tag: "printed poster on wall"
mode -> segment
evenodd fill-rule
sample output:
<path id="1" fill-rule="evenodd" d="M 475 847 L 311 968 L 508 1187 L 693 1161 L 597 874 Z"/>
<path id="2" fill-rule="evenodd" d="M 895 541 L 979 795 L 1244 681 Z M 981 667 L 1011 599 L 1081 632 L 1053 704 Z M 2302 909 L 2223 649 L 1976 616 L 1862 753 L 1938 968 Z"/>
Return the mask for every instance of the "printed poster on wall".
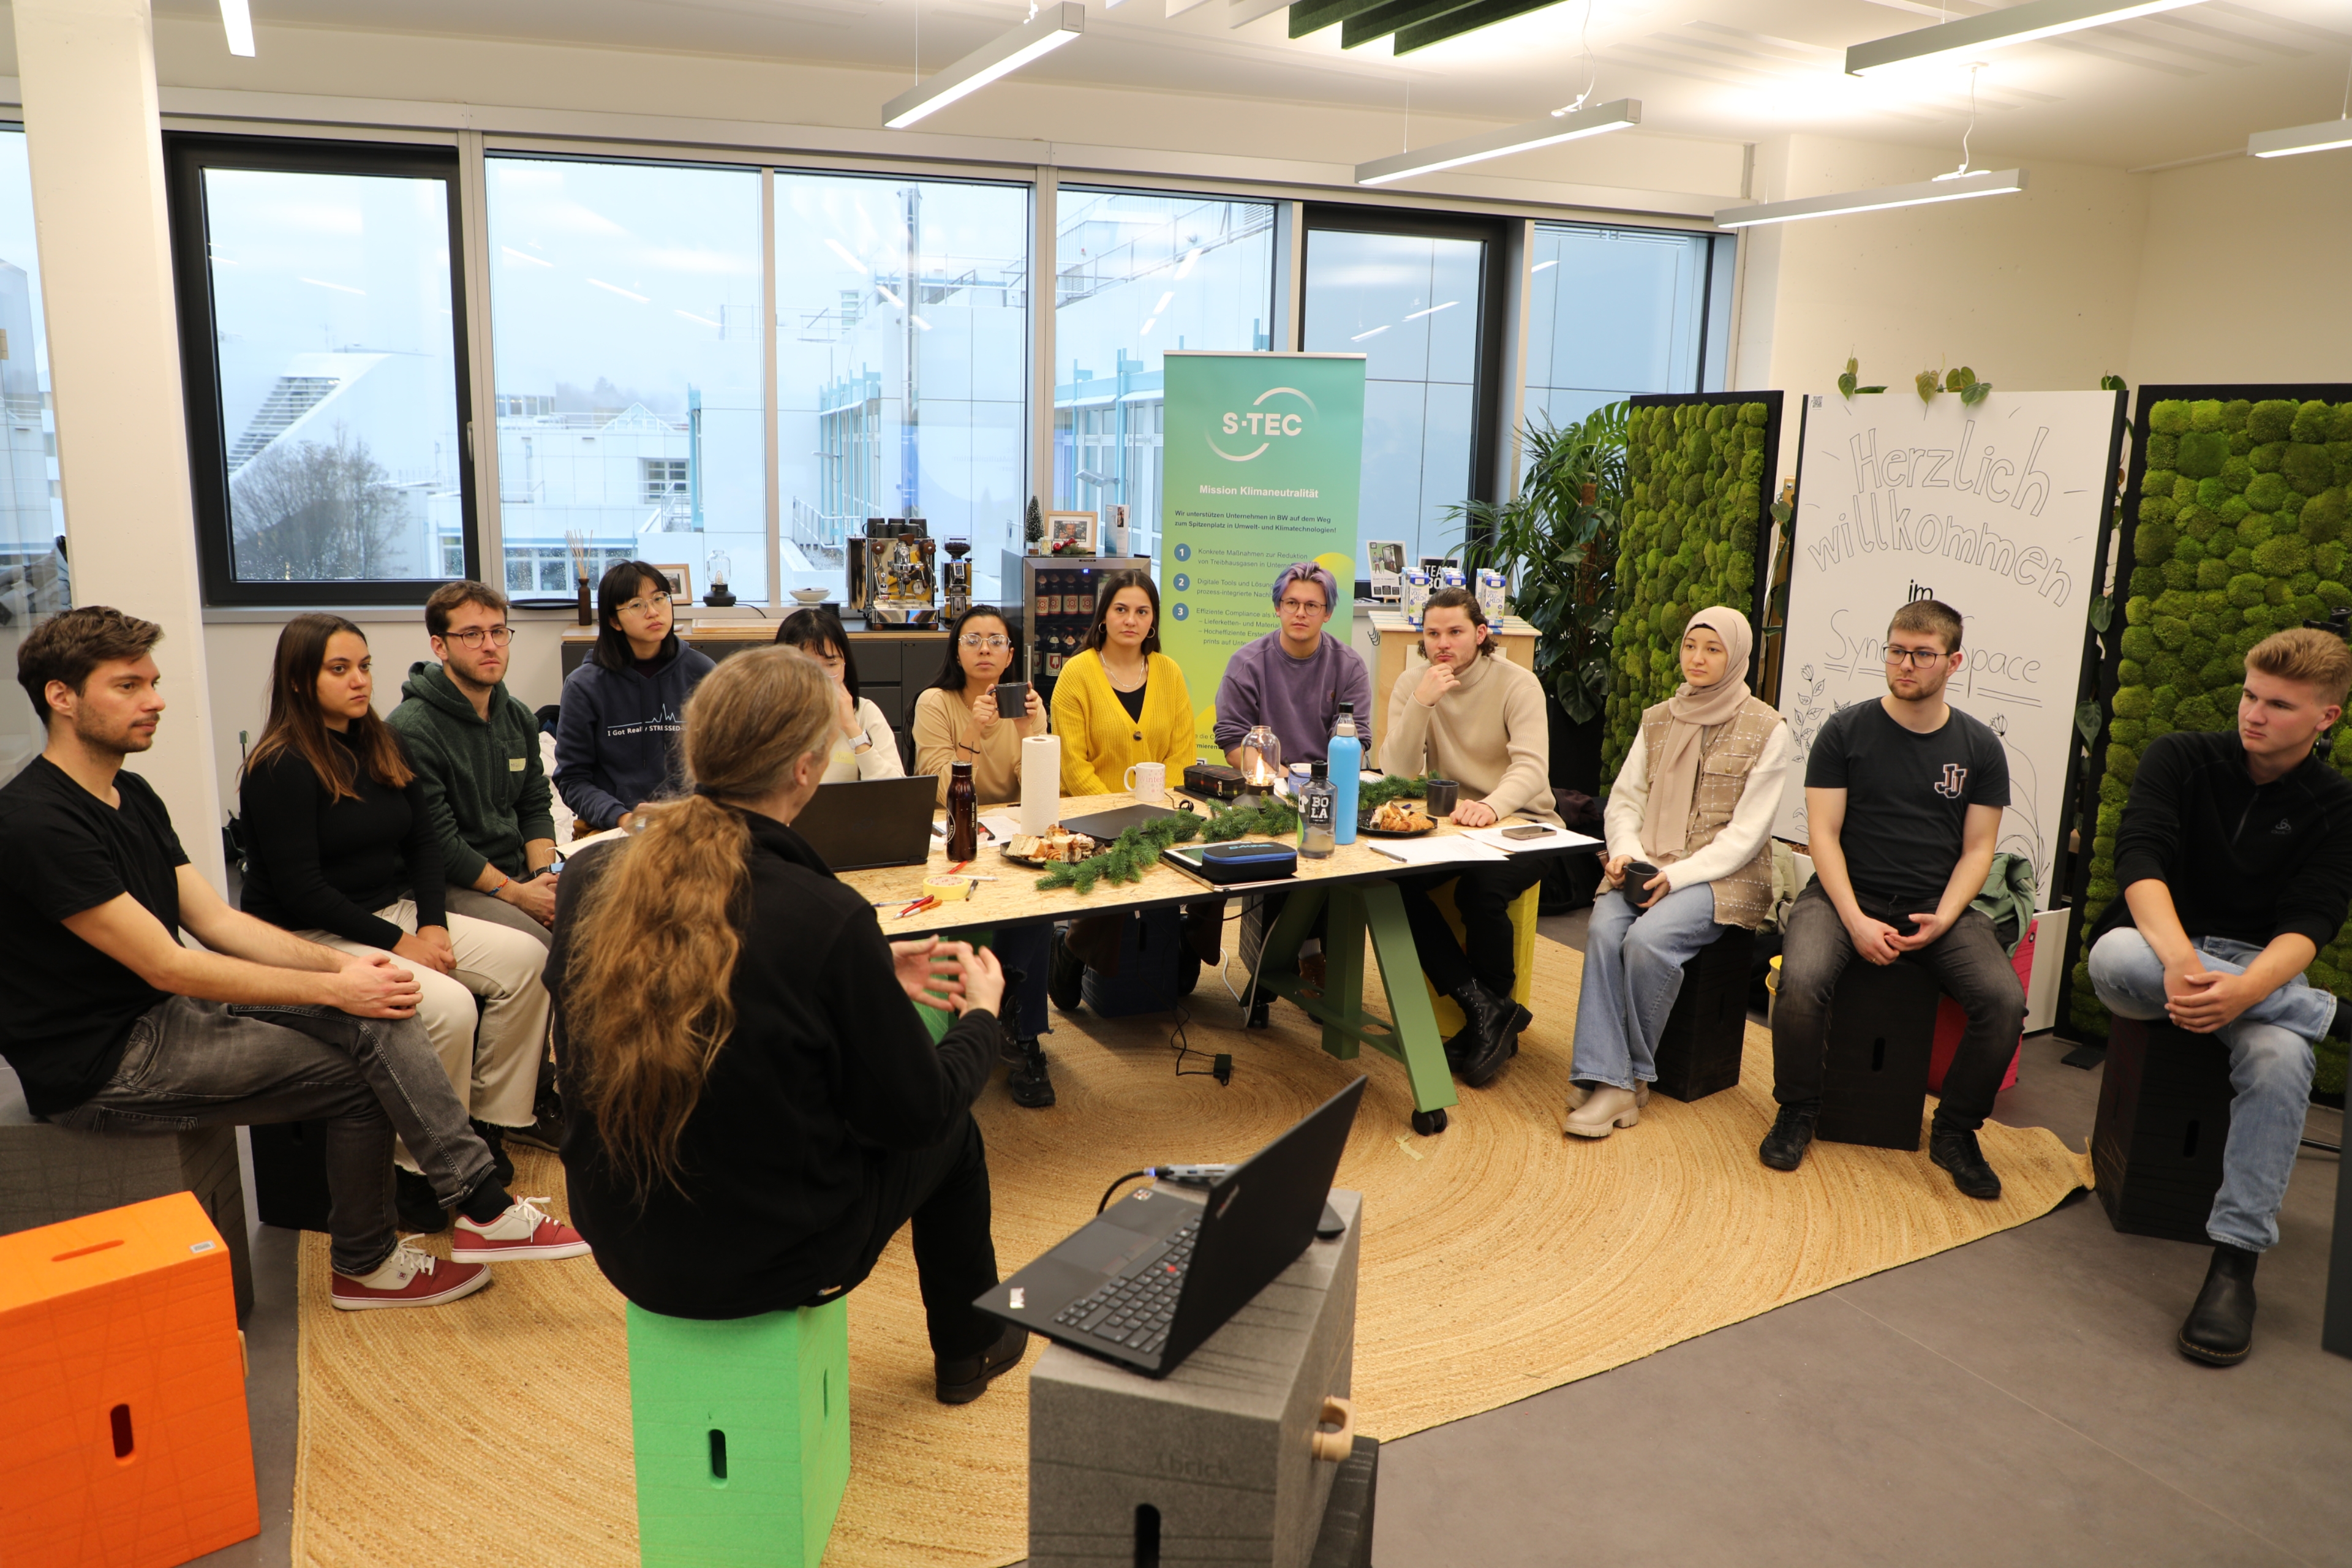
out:
<path id="1" fill-rule="evenodd" d="M 1270 591 L 1275 576 L 1288 563 L 1312 559 L 1330 571 L 1340 590 L 1334 633 L 1345 641 L 1355 574 L 1366 359 L 1360 354 L 1171 352 L 1165 355 L 1165 422 L 1161 479 L 1160 645 L 1183 668 L 1195 712 L 1198 753 L 1222 761 L 1213 739 L 1214 700 L 1226 661 L 1235 649 L 1277 627 Z"/>
<path id="2" fill-rule="evenodd" d="M 1808 837 L 1801 782 L 1805 758 L 1823 722 L 1840 708 L 1885 697 L 1884 639 L 1890 617 L 1906 599 L 1938 598 L 1962 615 L 1965 663 L 1946 687 L 1947 702 L 1987 723 L 2005 742 L 2011 777 L 2011 805 L 2004 815 L 1999 848 L 2031 859 L 2044 908 L 2054 892 L 2051 878 L 2066 836 L 2066 773 L 2100 532 L 2123 426 L 2123 395 L 2112 392 L 2004 393 L 1997 389 L 1972 408 L 1948 394 L 1925 405 L 1912 394 L 1806 396 L 1780 705 L 1799 749 L 1775 834 L 1801 842 Z"/>

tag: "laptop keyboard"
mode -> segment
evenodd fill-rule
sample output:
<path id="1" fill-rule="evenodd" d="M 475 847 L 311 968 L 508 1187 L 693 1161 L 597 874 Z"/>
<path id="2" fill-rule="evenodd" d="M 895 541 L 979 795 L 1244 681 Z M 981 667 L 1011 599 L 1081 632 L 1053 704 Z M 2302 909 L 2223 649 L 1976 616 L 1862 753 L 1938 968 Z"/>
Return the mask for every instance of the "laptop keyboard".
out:
<path id="1" fill-rule="evenodd" d="M 1138 1274 L 1111 1280 L 1093 1294 L 1066 1307 L 1055 1320 L 1057 1324 L 1141 1353 L 1155 1353 L 1163 1347 L 1192 1257 L 1201 1219 L 1196 1216 L 1187 1220 L 1168 1237 L 1166 1249 Z"/>

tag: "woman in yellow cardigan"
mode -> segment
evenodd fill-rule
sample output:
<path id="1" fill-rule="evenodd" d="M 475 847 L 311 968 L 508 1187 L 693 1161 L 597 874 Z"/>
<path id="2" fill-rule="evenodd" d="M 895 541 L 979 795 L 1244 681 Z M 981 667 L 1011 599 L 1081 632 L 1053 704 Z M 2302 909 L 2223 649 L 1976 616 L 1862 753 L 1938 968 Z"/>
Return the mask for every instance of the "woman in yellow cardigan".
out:
<path id="1" fill-rule="evenodd" d="M 1127 769 L 1137 763 L 1163 763 L 1170 789 L 1181 787 L 1183 768 L 1195 760 L 1195 721 L 1183 673 L 1176 661 L 1158 651 L 1159 596 L 1147 573 L 1130 570 L 1109 574 L 1099 586 L 1096 616 L 1083 650 L 1066 662 L 1055 685 L 1052 709 L 1052 728 L 1061 738 L 1062 788 L 1066 796 L 1125 793 Z"/>
<path id="2" fill-rule="evenodd" d="M 1066 796 L 1125 793 L 1127 770 L 1137 763 L 1162 763 L 1170 789 L 1181 787 L 1183 768 L 1196 759 L 1194 720 L 1183 672 L 1175 661 L 1159 651 L 1157 589 L 1147 573 L 1130 570 L 1111 574 L 1099 584 L 1097 613 L 1083 651 L 1066 662 L 1055 688 L 1052 710 L 1053 730 L 1062 738 L 1062 784 Z M 1080 1005 L 1085 964 L 1116 973 L 1122 917 L 1080 918 L 1053 942 L 1047 986 L 1055 1005 L 1069 1012 Z M 1185 945 L 1201 963 L 1219 961 L 1223 900 L 1209 900 L 1184 906 Z M 1178 995 L 1190 991 L 1198 966 L 1182 968 L 1176 982 Z"/>

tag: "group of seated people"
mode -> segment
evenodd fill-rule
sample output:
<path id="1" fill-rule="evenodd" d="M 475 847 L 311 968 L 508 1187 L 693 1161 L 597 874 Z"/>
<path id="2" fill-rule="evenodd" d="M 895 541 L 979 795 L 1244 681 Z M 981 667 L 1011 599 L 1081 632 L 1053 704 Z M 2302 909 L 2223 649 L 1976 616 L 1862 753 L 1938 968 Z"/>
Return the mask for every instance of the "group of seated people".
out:
<path id="1" fill-rule="evenodd" d="M 715 664 L 678 641 L 659 571 L 632 561 L 604 577 L 596 650 L 565 683 L 554 784 L 586 828 L 627 830 L 559 861 L 535 720 L 504 686 L 511 632 L 504 596 L 480 583 L 447 584 L 425 606 L 433 659 L 413 665 L 389 719 L 377 716 L 367 640 L 341 616 L 298 616 L 278 640 L 267 725 L 240 780 L 250 850 L 241 912 L 192 869 L 158 795 L 123 763 L 150 747 L 163 712 L 155 626 L 100 605 L 65 611 L 23 638 L 18 679 L 47 730 L 44 753 L 0 791 L 0 967 L 12 982 L 0 1044 L 37 1115 L 88 1131 L 150 1132 L 304 1120 L 324 1124 L 336 1308 L 436 1305 L 489 1284 L 488 1264 L 587 1255 L 633 1302 L 678 1317 L 730 1318 L 829 1301 L 865 1280 L 891 1236 L 911 1221 L 940 1400 L 968 1402 L 1021 1358 L 1027 1338 L 970 1306 L 996 1279 L 985 1151 L 970 1109 L 1003 1056 L 1023 1104 L 1051 1104 L 1034 999 L 1065 939 L 1044 924 L 998 929 L 989 943 L 886 938 L 876 914 L 790 826 L 823 784 L 903 771 L 887 720 L 858 692 L 851 639 L 830 613 L 802 611 L 770 647 Z M 2326 633 L 2282 632 L 2250 651 L 2237 733 L 2166 735 L 2146 749 L 2118 835 L 2119 900 L 2093 935 L 2091 974 L 2111 1008 L 2219 1036 L 2237 1084 L 2210 1274 L 2180 1339 L 2188 1352 L 2226 1364 L 2251 1344 L 2253 1258 L 2273 1244 L 2320 1035 L 2346 1036 L 2348 1009 L 2300 978 L 2352 898 L 2352 787 L 2313 751 L 2352 686 L 2352 653 Z M 1804 778 L 1815 876 L 1790 910 L 1773 1037 L 1778 1114 L 1759 1157 L 1794 1172 L 1814 1134 L 1831 994 L 1850 961 L 1925 963 L 1969 1016 L 1931 1130 L 1930 1156 L 1971 1197 L 2001 1190 L 1975 1141 L 2018 1040 L 2024 1002 L 1992 921 L 1969 907 L 1984 882 L 2010 787 L 2001 741 L 1942 697 L 1963 660 L 1959 616 L 1928 600 L 1898 610 L 1886 636 L 1887 696 L 1835 713 L 1813 742 Z M 1678 693 L 1647 711 L 1609 799 L 1605 876 L 1585 955 L 1567 1132 L 1589 1140 L 1637 1125 L 1685 963 L 1729 926 L 1755 926 L 1770 906 L 1769 830 L 1793 748 L 1779 714 L 1749 692 L 1747 619 L 1716 605 L 1684 627 Z M 1067 663 L 1050 705 L 998 712 L 998 681 L 1018 657 L 1010 621 L 985 606 L 964 612 L 912 727 L 920 773 L 969 763 L 983 805 L 1017 800 L 1024 737 L 1059 734 L 1064 794 L 1114 794 L 1135 762 L 1190 763 L 1193 716 L 1181 668 L 1157 649 L 1158 594 L 1145 574 L 1107 580 L 1087 650 Z M 1518 815 L 1555 824 L 1541 686 L 1504 658 L 1473 595 L 1448 589 L 1428 602 L 1418 660 L 1394 686 L 1377 739 L 1383 771 L 1457 780 L 1461 826 Z M 1492 1083 L 1532 1019 L 1516 1001 L 1510 906 L 1542 873 L 1538 856 L 1397 876 L 1422 966 L 1465 1019 L 1445 1051 L 1467 1084 Z M 1340 709 L 1370 707 L 1363 661 L 1326 630 L 1338 584 L 1305 562 L 1273 584 L 1279 626 L 1234 656 L 1218 692 L 1218 742 L 1270 723 L 1292 756 L 1322 754 Z M 515 1140 L 561 1149 L 573 1226 L 509 1192 Z M 400 1237 L 450 1229 L 446 1260 Z M 1462 937 L 1431 900 L 1449 881 Z"/>

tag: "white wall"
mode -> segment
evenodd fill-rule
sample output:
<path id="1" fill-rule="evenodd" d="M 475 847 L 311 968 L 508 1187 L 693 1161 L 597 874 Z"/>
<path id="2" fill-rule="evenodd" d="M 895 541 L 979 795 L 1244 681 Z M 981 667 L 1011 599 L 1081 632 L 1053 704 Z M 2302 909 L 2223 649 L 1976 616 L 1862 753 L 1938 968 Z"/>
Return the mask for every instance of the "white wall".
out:
<path id="1" fill-rule="evenodd" d="M 2146 383 L 2352 381 L 2352 150 L 2271 160 L 2238 158 L 2141 176 L 2149 185 L 2147 240 L 2134 302 L 2128 374 L 2134 386 Z"/>

